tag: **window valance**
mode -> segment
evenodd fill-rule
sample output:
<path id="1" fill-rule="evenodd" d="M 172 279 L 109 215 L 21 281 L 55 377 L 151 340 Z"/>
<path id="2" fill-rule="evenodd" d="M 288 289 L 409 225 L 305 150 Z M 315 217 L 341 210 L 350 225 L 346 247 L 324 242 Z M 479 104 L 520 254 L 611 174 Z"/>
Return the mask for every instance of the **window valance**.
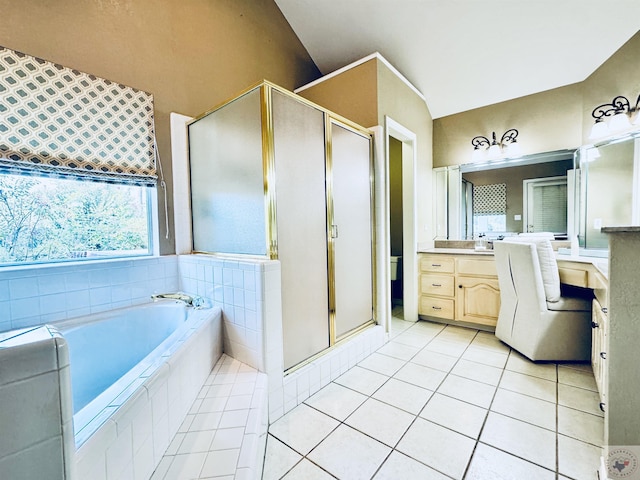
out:
<path id="1" fill-rule="evenodd" d="M 506 183 L 501 184 L 479 185 L 473 185 L 473 215 L 502 215 L 506 214 Z"/>
<path id="2" fill-rule="evenodd" d="M 88 177 L 101 181 L 155 185 L 156 175 L 154 144 L 153 99 L 151 94 L 0 46 L 0 171 L 52 176 L 68 175 Z"/>

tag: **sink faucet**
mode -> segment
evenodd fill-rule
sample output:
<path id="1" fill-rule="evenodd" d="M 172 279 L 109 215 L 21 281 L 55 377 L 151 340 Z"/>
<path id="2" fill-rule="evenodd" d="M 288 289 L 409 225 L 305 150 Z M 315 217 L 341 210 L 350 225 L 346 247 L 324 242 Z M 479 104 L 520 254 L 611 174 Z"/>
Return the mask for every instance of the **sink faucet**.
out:
<path id="1" fill-rule="evenodd" d="M 181 292 L 173 293 L 155 294 L 151 295 L 151 299 L 154 301 L 161 299 L 171 299 L 182 302 L 189 307 L 200 308 L 204 306 L 205 302 L 203 298 L 196 295 L 192 296 Z"/>

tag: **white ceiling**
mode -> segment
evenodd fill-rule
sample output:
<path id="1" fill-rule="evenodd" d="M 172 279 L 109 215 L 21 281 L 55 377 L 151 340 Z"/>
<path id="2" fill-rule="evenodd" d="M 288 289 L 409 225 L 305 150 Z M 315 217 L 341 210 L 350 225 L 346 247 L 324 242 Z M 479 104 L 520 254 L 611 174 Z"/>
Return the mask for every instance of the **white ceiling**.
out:
<path id="1" fill-rule="evenodd" d="M 582 81 L 588 76 L 640 29 L 640 0 L 274 0 L 322 73 L 326 74 L 377 51 L 406 77 L 424 96 L 432 116 L 436 118 Z"/>

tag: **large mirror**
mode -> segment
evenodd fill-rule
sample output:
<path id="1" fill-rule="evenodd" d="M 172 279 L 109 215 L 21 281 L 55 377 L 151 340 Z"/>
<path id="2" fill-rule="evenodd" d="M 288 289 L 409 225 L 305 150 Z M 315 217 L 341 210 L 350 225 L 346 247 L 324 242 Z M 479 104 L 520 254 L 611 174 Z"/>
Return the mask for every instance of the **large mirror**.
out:
<path id="1" fill-rule="evenodd" d="M 573 178 L 575 153 L 572 149 L 525 156 L 517 159 L 499 160 L 435 169 L 434 212 L 436 239 L 461 240 L 471 239 L 483 234 L 490 239 L 526 232 L 553 232 L 558 239 L 565 239 L 571 231 L 572 220 Z"/>
<path id="2" fill-rule="evenodd" d="M 627 136 L 583 147 L 579 153 L 580 177 L 580 188 L 576 190 L 579 195 L 579 245 L 587 250 L 608 249 L 608 236 L 601 232 L 601 228 L 607 226 L 617 226 L 640 225 L 640 208 L 638 190 L 640 171 L 640 137 Z"/>

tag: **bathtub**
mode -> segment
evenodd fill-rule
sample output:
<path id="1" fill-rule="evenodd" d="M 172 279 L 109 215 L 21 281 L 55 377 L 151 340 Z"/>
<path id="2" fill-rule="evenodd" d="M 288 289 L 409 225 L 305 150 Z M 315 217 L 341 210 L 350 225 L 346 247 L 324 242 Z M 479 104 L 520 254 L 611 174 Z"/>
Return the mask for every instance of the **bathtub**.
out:
<path id="1" fill-rule="evenodd" d="M 192 309 L 170 299 L 106 312 L 56 323 L 55 327 L 68 343 L 73 404 L 74 441 L 77 449 L 74 476 L 79 479 L 96 478 L 116 479 L 125 476 L 148 478 L 155 468 L 211 370 L 222 353 L 221 312 L 219 308 Z"/>

